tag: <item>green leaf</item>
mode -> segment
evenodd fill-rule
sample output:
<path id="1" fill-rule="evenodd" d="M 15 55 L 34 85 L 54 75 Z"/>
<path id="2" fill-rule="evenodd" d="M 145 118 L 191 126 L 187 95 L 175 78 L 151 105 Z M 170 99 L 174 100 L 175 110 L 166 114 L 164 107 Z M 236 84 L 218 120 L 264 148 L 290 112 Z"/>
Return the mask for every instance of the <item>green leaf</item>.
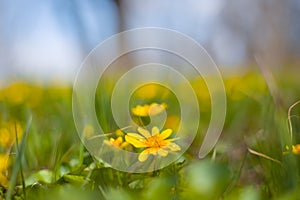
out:
<path id="1" fill-rule="evenodd" d="M 84 176 L 75 175 L 67 174 L 63 176 L 63 179 L 67 182 L 74 184 L 82 185 L 86 183 L 87 182 L 87 178 L 86 180 Z"/>
<path id="2" fill-rule="evenodd" d="M 33 184 L 37 182 L 47 183 L 48 184 L 52 182 L 53 178 L 53 172 L 49 170 L 45 169 L 41 170 L 31 175 L 27 178 L 26 177 L 25 183 L 26 187 Z"/>

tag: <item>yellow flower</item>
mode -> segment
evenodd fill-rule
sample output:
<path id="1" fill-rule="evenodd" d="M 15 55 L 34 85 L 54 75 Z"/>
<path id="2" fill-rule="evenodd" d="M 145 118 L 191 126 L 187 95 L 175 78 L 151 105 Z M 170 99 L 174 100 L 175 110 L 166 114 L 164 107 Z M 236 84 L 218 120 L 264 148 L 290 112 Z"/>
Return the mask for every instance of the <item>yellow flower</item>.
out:
<path id="1" fill-rule="evenodd" d="M 121 129 L 117 129 L 119 130 L 116 130 L 116 135 L 122 137 L 124 136 L 124 134 L 122 130 Z"/>
<path id="2" fill-rule="evenodd" d="M 12 133 L 11 135 L 7 128 L 1 128 L 0 131 L 0 145 L 4 147 L 9 147 L 12 143 L 14 139 L 13 140 Z"/>
<path id="3" fill-rule="evenodd" d="M 295 144 L 297 145 L 292 145 L 292 151 L 291 152 L 296 155 L 300 155 L 300 144 Z M 283 152 L 284 155 L 289 154 L 290 150 L 289 146 L 286 145 L 286 150 L 288 151 Z"/>
<path id="4" fill-rule="evenodd" d="M 300 144 L 295 144 L 297 145 L 292 145 L 292 153 L 296 155 L 300 155 Z"/>
<path id="5" fill-rule="evenodd" d="M 154 103 L 149 104 L 151 105 L 147 104 L 143 105 L 138 105 L 135 107 L 131 109 L 131 111 L 135 116 L 139 116 L 143 117 L 151 115 L 155 115 L 160 113 L 168 106 L 164 103 L 160 104 Z"/>
<path id="6" fill-rule="evenodd" d="M 171 141 L 173 141 L 178 139 L 180 138 L 175 138 L 167 139 L 172 133 L 172 129 L 167 129 L 163 131 L 160 134 L 160 130 L 157 128 L 159 127 L 154 126 L 151 133 L 147 130 L 140 127 L 137 129 L 140 134 L 134 133 L 129 133 L 125 136 L 125 140 L 132 145 L 137 148 L 147 148 L 141 152 L 138 158 L 140 162 L 143 162 L 147 160 L 150 154 L 155 155 L 159 155 L 164 157 L 168 155 L 169 151 L 177 151 L 181 150 L 180 146 L 179 146 Z"/>
<path id="7" fill-rule="evenodd" d="M 8 188 L 9 182 L 6 176 L 4 176 L 1 172 L 0 175 L 0 185 L 5 186 L 3 187 Z"/>
<path id="8" fill-rule="evenodd" d="M 23 129 L 19 123 L 11 122 L 9 122 L 5 127 L 1 128 L 0 129 L 0 145 L 4 147 L 8 147 L 12 145 L 15 142 L 16 138 L 16 134 L 18 138 L 19 143 L 20 141 L 23 133 Z"/>
<path id="9" fill-rule="evenodd" d="M 20 104 L 24 103 L 24 101 L 28 98 L 29 92 L 29 86 L 22 82 L 14 82 L 2 91 L 4 93 L 4 97 L 6 98 L 9 103 L 16 104 Z"/>
<path id="10" fill-rule="evenodd" d="M 180 118 L 176 115 L 171 115 L 167 117 L 166 121 L 164 126 L 170 128 L 171 128 L 171 129 L 176 131 L 178 128 L 180 122 Z"/>
<path id="11" fill-rule="evenodd" d="M 5 172 L 8 167 L 10 163 L 9 160 L 9 156 L 6 154 L 0 154 L 0 173 L 3 172 Z"/>
<path id="12" fill-rule="evenodd" d="M 123 138 L 121 137 L 116 138 L 118 139 L 111 138 L 108 140 L 104 140 L 104 143 L 110 146 L 114 146 L 118 148 L 125 148 L 129 143 L 125 141 L 126 142 L 123 142 Z"/>
<path id="13" fill-rule="evenodd" d="M 153 98 L 157 95 L 158 91 L 158 87 L 159 89 L 158 85 L 154 84 L 150 84 L 148 85 L 147 85 L 141 88 L 137 91 L 139 96 L 145 98 Z"/>
<path id="14" fill-rule="evenodd" d="M 8 186 L 9 181 L 5 175 L 6 172 L 8 167 L 9 167 L 10 163 L 9 156 L 6 154 L 0 154 L 0 185 L 4 186 L 6 189 Z"/>
<path id="15" fill-rule="evenodd" d="M 295 144 L 297 145 L 292 145 L 292 153 L 296 155 L 300 155 L 300 144 Z M 287 151 L 283 152 L 284 155 L 288 154 L 290 150 L 289 146 L 286 145 L 285 148 Z"/>
<path id="16" fill-rule="evenodd" d="M 170 93 L 169 90 L 164 87 L 161 86 L 161 85 L 154 83 L 150 83 L 152 84 L 148 84 L 141 87 L 137 90 L 135 91 L 135 95 L 137 98 L 148 99 L 152 99 L 159 96 L 160 98 L 165 99 L 169 94 Z"/>
<path id="17" fill-rule="evenodd" d="M 252 73 L 248 73 L 242 76 L 233 76 L 229 78 L 225 79 L 225 86 L 227 94 L 229 98 L 236 101 L 241 100 L 247 96 L 248 96 L 254 99 L 258 99 L 262 97 L 264 97 L 263 96 L 267 90 L 267 86 L 263 77 Z"/>

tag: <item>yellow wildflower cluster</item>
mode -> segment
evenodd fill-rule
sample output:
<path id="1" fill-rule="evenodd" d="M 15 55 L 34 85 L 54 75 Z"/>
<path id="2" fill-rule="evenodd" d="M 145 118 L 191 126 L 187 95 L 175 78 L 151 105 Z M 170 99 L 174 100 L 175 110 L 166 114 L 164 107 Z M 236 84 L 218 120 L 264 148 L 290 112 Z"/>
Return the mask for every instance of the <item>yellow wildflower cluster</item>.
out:
<path id="1" fill-rule="evenodd" d="M 123 138 L 119 136 L 117 139 L 111 138 L 108 139 L 110 140 L 104 140 L 104 142 L 105 144 L 119 148 L 124 148 L 129 145 L 128 144 L 126 141 L 124 142 Z"/>
<path id="2" fill-rule="evenodd" d="M 129 144 L 128 142 L 124 141 L 123 136 L 124 138 L 124 134 L 122 130 L 118 129 L 115 133 L 115 134 L 117 137 L 116 139 L 112 137 L 111 136 L 108 140 L 104 140 L 104 144 L 108 145 L 109 146 L 114 146 L 114 147 L 123 149 L 127 147 Z"/>
<path id="3" fill-rule="evenodd" d="M 108 139 L 104 140 L 104 144 L 115 147 L 125 149 L 131 149 L 134 147 L 138 149 L 142 148 L 141 154 L 139 152 L 138 160 L 141 162 L 145 162 L 150 155 L 156 156 L 158 155 L 163 157 L 168 156 L 169 152 L 176 151 L 180 151 L 181 147 L 173 142 L 174 141 L 180 138 L 170 138 L 173 132 L 173 130 L 169 128 L 161 132 L 158 127 L 154 126 L 151 131 L 149 131 L 141 127 L 137 127 L 137 133 L 133 132 L 125 133 L 120 129 L 115 132 L 116 138 L 111 137 Z M 163 111 L 167 108 L 167 104 L 163 103 L 162 104 L 154 103 L 149 104 L 139 105 L 131 109 L 132 114 L 139 117 L 146 117 L 152 115 L 157 115 Z M 178 121 L 178 119 L 173 116 L 171 122 Z"/>

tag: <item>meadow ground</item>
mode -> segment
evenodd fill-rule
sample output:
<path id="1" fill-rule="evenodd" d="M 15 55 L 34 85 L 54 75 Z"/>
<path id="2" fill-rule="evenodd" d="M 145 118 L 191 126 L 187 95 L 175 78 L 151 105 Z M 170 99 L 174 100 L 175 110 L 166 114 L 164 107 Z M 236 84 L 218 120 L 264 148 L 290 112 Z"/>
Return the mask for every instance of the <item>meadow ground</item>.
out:
<path id="1" fill-rule="evenodd" d="M 296 199 L 300 197 L 299 161 L 300 157 L 300 106 L 296 103 L 300 99 L 299 74 L 296 70 L 288 72 L 274 72 L 274 77 L 269 79 L 257 71 L 249 71 L 241 75 L 224 77 L 227 99 L 227 113 L 224 127 L 221 137 L 213 151 L 203 159 L 198 158 L 199 148 L 210 119 L 210 96 L 203 80 L 190 80 L 199 101 L 201 118 L 197 135 L 188 150 L 177 160 L 165 168 L 147 173 L 129 173 L 116 170 L 90 155 L 80 141 L 74 124 L 72 112 L 72 85 L 55 82 L 51 84 L 35 83 L 28 81 L 11 81 L 3 86 L 0 91 L 0 199 L 134 199 Z M 109 80 L 104 80 L 104 84 L 98 87 L 95 106 L 100 125 L 109 134 L 104 144 L 140 153 L 139 161 L 143 162 L 151 157 L 153 152 L 165 157 L 166 151 L 143 146 L 135 140 L 136 135 L 129 135 L 111 120 L 112 116 L 107 96 L 113 87 Z M 158 103 L 157 112 L 164 106 L 169 114 L 163 129 L 172 129 L 175 134 L 180 119 L 176 97 L 169 91 L 159 86 L 148 85 L 135 92 L 130 102 L 132 116 L 137 123 L 147 123 L 147 104 Z M 160 141 L 164 145 L 170 134 L 161 130 Z M 177 151 L 176 141 L 167 142 L 175 144 L 168 151 Z M 93 127 L 86 126 L 86 134 L 93 131 Z"/>

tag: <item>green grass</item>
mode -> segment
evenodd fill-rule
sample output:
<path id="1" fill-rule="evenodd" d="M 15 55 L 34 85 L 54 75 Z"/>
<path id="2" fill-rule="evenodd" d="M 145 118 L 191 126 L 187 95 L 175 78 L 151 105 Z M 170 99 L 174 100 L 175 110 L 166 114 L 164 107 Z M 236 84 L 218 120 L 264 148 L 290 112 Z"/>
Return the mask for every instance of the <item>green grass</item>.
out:
<path id="1" fill-rule="evenodd" d="M 199 160 L 197 156 L 203 136 L 208 126 L 210 117 L 210 104 L 208 93 L 203 80 L 191 80 L 192 86 L 202 92 L 197 92 L 199 103 L 203 108 L 200 113 L 201 119 L 198 134 L 193 143 L 180 159 L 160 170 L 143 174 L 121 172 L 112 168 L 91 156 L 81 143 L 75 128 L 72 115 L 72 86 L 65 84 L 53 84 L 47 85 L 24 82 L 13 82 L 3 87 L 0 92 L 0 128 L 6 127 L 8 123 L 20 123 L 23 128 L 23 137 L 8 147 L 0 143 L 0 153 L 9 154 L 10 164 L 1 173 L 9 179 L 9 187 L 0 181 L 0 199 L 134 199 L 296 199 L 300 196 L 299 171 L 299 155 L 291 153 L 283 154 L 286 150 L 286 144 L 290 147 L 300 143 L 300 126 L 299 119 L 300 105 L 295 107 L 291 110 L 292 140 L 289 124 L 288 108 L 300 98 L 299 79 L 294 72 L 275 74 L 275 82 L 270 82 L 257 72 L 249 72 L 239 77 L 229 77 L 224 79 L 227 96 L 227 114 L 222 135 L 214 150 L 205 159 Z M 110 101 L 106 96 L 110 94 L 113 85 L 107 80 L 101 80 L 104 82 L 98 89 L 96 96 L 96 108 L 99 122 L 106 132 L 112 132 L 123 127 L 117 127 L 112 118 L 111 112 L 108 106 Z M 159 88 L 154 96 L 141 97 L 138 93 L 133 96 L 130 102 L 131 106 L 154 102 L 166 102 L 172 108 L 168 114 L 175 116 L 179 115 L 178 104 L 175 96 L 164 88 Z M 276 87 L 276 93 L 269 91 L 270 85 Z M 171 121 L 169 125 L 176 129 L 176 123 Z"/>

